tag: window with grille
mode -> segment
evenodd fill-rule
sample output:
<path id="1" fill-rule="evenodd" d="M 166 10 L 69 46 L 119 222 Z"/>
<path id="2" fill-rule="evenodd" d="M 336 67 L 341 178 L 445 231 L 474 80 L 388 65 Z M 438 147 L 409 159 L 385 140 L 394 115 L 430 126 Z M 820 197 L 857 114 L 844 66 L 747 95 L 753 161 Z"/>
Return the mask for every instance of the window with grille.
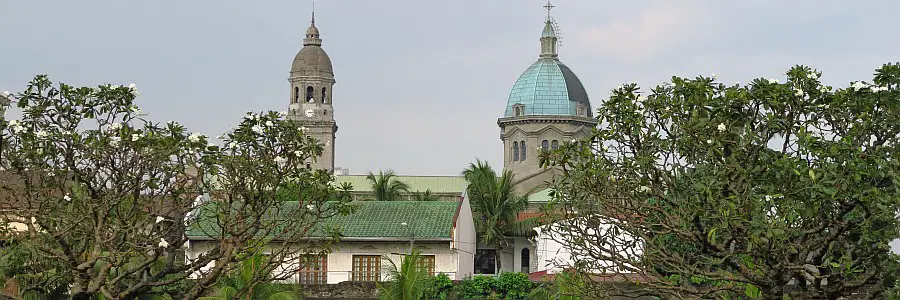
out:
<path id="1" fill-rule="evenodd" d="M 304 284 L 327 284 L 327 255 L 305 255 L 300 258 L 299 279 L 299 283 Z"/>
<path id="2" fill-rule="evenodd" d="M 435 267 L 435 256 L 433 255 L 423 255 L 419 257 L 419 259 L 418 264 L 421 269 L 427 270 L 429 275 L 433 276 L 434 275 Z"/>
<path id="3" fill-rule="evenodd" d="M 380 281 L 381 256 L 373 255 L 354 255 L 352 259 L 352 281 Z"/>

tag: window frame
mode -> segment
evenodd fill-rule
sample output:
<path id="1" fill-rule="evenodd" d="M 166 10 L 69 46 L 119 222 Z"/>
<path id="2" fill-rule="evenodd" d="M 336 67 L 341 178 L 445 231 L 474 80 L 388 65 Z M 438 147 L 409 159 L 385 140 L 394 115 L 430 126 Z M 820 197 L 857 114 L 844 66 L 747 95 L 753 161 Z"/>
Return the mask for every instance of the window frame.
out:
<path id="1" fill-rule="evenodd" d="M 381 282 L 381 261 L 382 259 L 380 255 L 353 255 L 351 263 L 351 281 L 358 282 Z M 363 266 L 367 267 L 363 270 Z"/>
<path id="2" fill-rule="evenodd" d="M 518 141 L 514 141 L 513 144 L 513 161 L 519 161 L 519 154 L 520 150 L 519 149 L 519 145 Z"/>
<path id="3" fill-rule="evenodd" d="M 298 283 L 310 285 L 321 284 L 327 284 L 327 280 L 328 254 L 315 254 L 313 255 L 304 255 L 299 258 L 298 279 Z M 314 261 L 314 265 L 309 264 L 310 261 Z"/>

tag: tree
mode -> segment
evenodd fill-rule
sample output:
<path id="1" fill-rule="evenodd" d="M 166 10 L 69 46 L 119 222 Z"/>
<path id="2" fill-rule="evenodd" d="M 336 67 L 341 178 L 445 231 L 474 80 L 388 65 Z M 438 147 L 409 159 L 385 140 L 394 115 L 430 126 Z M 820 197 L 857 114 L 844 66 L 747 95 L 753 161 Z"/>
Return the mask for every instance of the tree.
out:
<path id="1" fill-rule="evenodd" d="M 162 124 L 147 119 L 134 103 L 137 93 L 135 86 L 102 85 L 94 87 L 53 86 L 47 76 L 39 75 L 20 93 L 9 96 L 21 112 L 21 120 L 0 119 L 0 206 L 14 211 L 1 217 L 5 222 L 20 225 L 20 229 L 3 231 L 3 239 L 16 245 L 14 249 L 0 248 L 0 257 L 12 255 L 29 268 L 3 270 L 24 285 L 23 289 L 51 293 L 63 285 L 69 298 L 129 299 L 149 294 L 176 296 L 188 299 L 198 298 L 229 272 L 263 250 L 270 251 L 264 264 L 273 266 L 300 253 L 319 251 L 320 243 L 303 243 L 310 247 L 277 247 L 304 241 L 323 218 L 348 211 L 346 191 L 333 188 L 333 176 L 324 171 L 309 171 L 299 165 L 321 154 L 322 146 L 276 112 L 246 114 L 236 128 L 223 135 L 224 147 L 209 144 L 207 136 L 189 132 L 175 121 Z M 186 231 L 203 234 L 211 248 L 197 257 L 185 258 Z M 290 267 L 256 281 L 279 280 L 293 273 Z M 288 200 L 282 193 L 293 184 L 303 190 Z"/>
<path id="2" fill-rule="evenodd" d="M 290 290 L 283 286 L 272 284 L 262 284 L 255 278 L 262 277 L 270 277 L 273 270 L 271 268 L 267 268 L 264 256 L 260 254 L 255 254 L 251 258 L 244 261 L 240 268 L 233 270 L 228 276 L 224 276 L 220 280 L 217 286 L 217 290 L 214 296 L 208 296 L 199 298 L 199 300 L 234 300 L 238 299 L 269 300 L 294 300 L 299 299 L 296 292 Z"/>
<path id="3" fill-rule="evenodd" d="M 410 188 L 408 184 L 395 178 L 396 176 L 393 170 L 389 170 L 386 172 L 380 171 L 377 175 L 370 171 L 366 178 L 370 183 L 375 196 L 374 201 L 398 201 L 403 200 L 404 194 L 409 193 Z"/>
<path id="4" fill-rule="evenodd" d="M 524 236 L 532 231 L 534 223 L 529 220 L 519 221 L 518 214 L 526 209 L 528 204 L 527 197 L 516 194 L 513 189 L 514 182 L 514 173 L 505 169 L 500 177 L 488 163 L 477 160 L 461 173 L 468 183 L 466 190 L 472 207 L 476 230 L 481 238 L 480 242 L 486 245 L 493 245 L 495 252 L 495 275 L 501 267 L 499 257 L 500 250 L 507 245 L 511 236 Z"/>
<path id="5" fill-rule="evenodd" d="M 413 199 L 416 201 L 437 201 L 439 200 L 438 196 L 437 196 L 433 194 L 432 193 L 430 189 L 426 189 L 426 191 L 422 192 L 418 191 L 413 194 Z"/>
<path id="6" fill-rule="evenodd" d="M 411 253 L 402 258 L 399 266 L 393 261 L 389 259 L 388 274 L 387 281 L 383 284 L 378 282 L 378 288 L 380 292 L 379 298 L 385 300 L 415 300 L 424 299 L 431 277 L 427 270 L 420 262 L 420 250 L 414 248 Z"/>
<path id="7" fill-rule="evenodd" d="M 617 274 L 638 285 L 639 289 L 610 289 L 610 285 L 590 284 L 597 291 L 614 294 L 655 295 L 664 298 L 697 298 L 834 299 L 861 292 L 878 299 L 888 282 L 889 242 L 899 236 L 896 216 L 900 208 L 900 194 L 897 189 L 900 101 L 900 64 L 888 64 L 876 70 L 872 85 L 861 81 L 836 90 L 820 83 L 820 72 L 801 65 L 788 70 L 786 83 L 774 79 L 755 79 L 748 85 L 725 85 L 703 76 L 692 79 L 676 77 L 644 94 L 634 83 L 616 88 L 597 114 L 601 125 L 590 138 L 575 142 L 541 158 L 544 164 L 563 168 L 563 177 L 555 183 L 554 201 L 547 211 L 558 212 L 565 226 L 557 226 L 555 235 L 575 255 L 575 264 L 581 272 Z"/>

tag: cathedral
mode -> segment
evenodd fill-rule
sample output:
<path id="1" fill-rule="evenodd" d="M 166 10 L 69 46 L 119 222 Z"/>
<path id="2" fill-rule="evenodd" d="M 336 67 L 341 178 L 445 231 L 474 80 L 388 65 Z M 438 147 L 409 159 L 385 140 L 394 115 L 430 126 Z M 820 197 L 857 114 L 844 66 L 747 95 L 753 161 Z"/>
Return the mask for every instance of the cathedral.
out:
<path id="1" fill-rule="evenodd" d="M 553 7 L 549 2 L 545 7 L 548 13 L 539 39 L 540 51 L 537 59 L 517 79 L 511 89 L 502 114 L 497 121 L 503 146 L 504 159 L 503 168 L 513 172 L 517 177 L 516 191 L 522 194 L 532 194 L 546 187 L 558 170 L 540 168 L 537 151 L 555 149 L 563 143 L 589 135 L 596 125 L 588 95 L 582 83 L 571 69 L 560 61 L 558 50 L 560 45 L 558 28 L 550 13 Z M 349 182 L 364 196 L 367 183 L 362 175 L 347 175 L 344 170 L 335 168 L 335 140 L 338 127 L 334 115 L 332 90 L 336 81 L 331 60 L 323 48 L 323 42 L 313 14 L 311 23 L 303 40 L 303 46 L 294 58 L 288 80 L 290 88 L 290 102 L 287 117 L 305 128 L 308 134 L 324 144 L 325 149 L 321 157 L 307 163 L 305 167 L 333 171 L 338 177 L 338 181 Z M 460 176 L 400 176 L 399 180 L 407 181 L 414 189 L 427 190 L 450 199 L 457 197 L 465 185 Z"/>

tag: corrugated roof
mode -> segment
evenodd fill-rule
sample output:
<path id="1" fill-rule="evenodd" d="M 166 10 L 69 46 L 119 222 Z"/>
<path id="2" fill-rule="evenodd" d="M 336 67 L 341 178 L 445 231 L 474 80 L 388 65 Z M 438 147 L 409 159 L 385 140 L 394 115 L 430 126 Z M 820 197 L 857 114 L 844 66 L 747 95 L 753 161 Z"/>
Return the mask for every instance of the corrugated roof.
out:
<path id="1" fill-rule="evenodd" d="M 460 201 L 362 201 L 351 203 L 356 207 L 356 211 L 345 216 L 338 215 L 324 220 L 310 234 L 310 238 L 328 237 L 332 229 L 339 229 L 343 239 L 383 239 L 406 240 L 411 237 L 415 239 L 450 240 L 457 209 L 459 209 Z M 216 222 L 214 212 L 210 210 L 211 214 L 199 216 L 197 222 L 187 230 L 187 236 L 195 238 L 201 238 L 209 236 L 204 232 L 216 232 Z M 297 203 L 292 201 L 290 205 L 296 207 Z M 287 208 L 283 210 L 291 212 L 292 208 Z"/>
<path id="2" fill-rule="evenodd" d="M 408 183 L 411 191 L 424 191 L 429 189 L 434 193 L 462 193 L 467 185 L 465 178 L 461 176 L 396 176 L 391 179 Z M 366 179 L 366 175 L 335 175 L 337 185 L 348 183 L 352 184 L 354 191 L 372 192 L 371 183 Z"/>
<path id="3" fill-rule="evenodd" d="M 531 203 L 544 203 L 548 202 L 552 199 L 550 195 L 551 190 L 552 189 L 549 188 L 542 190 L 528 196 L 528 202 Z"/>

